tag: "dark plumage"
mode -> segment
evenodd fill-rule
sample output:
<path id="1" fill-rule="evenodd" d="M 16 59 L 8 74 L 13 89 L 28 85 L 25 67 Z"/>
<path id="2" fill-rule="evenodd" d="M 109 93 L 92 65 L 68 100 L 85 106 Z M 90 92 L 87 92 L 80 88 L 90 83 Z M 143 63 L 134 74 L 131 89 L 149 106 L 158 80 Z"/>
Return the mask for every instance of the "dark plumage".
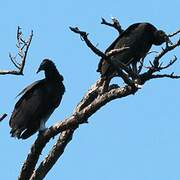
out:
<path id="1" fill-rule="evenodd" d="M 12 137 L 23 138 L 21 139 L 26 139 L 35 133 L 39 130 L 43 130 L 45 127 L 45 123 L 50 116 L 53 112 L 59 105 L 61 101 L 63 95 L 65 91 L 65 88 L 62 81 L 63 81 L 63 76 L 59 74 L 58 70 L 57 70 L 55 65 L 51 60 L 45 59 L 41 63 L 37 72 L 44 70 L 45 72 L 45 78 L 41 80 L 35 82 L 30 85 L 23 90 L 19 95 L 23 94 L 22 96 L 15 105 L 15 107 L 10 119 L 9 125 L 12 128 L 10 132 Z"/>
<path id="2" fill-rule="evenodd" d="M 128 47 L 130 48 L 116 55 L 112 56 L 112 60 L 118 67 L 118 63 L 120 62 L 127 66 L 131 64 L 132 64 L 134 72 L 135 71 L 137 71 L 137 62 L 147 54 L 153 44 L 156 45 L 160 45 L 165 42 L 168 42 L 169 40 L 168 36 L 162 31 L 161 30 L 157 30 L 152 24 L 148 23 L 137 23 L 128 27 L 113 43 L 109 46 L 105 52 L 106 53 L 114 49 L 116 49 L 124 47 Z M 115 72 L 114 68 L 109 65 L 104 59 L 101 59 L 98 66 L 97 72 L 100 72 L 102 77 L 104 77 L 108 76 L 114 72 Z"/>

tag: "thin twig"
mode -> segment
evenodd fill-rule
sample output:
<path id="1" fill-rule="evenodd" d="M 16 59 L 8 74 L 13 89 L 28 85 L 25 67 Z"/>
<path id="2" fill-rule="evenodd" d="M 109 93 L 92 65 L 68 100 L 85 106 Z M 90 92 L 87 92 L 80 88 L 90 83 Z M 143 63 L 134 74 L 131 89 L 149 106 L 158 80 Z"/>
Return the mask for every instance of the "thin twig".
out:
<path id="1" fill-rule="evenodd" d="M 180 34 L 180 29 L 178 30 L 177 31 L 173 33 L 168 35 L 168 37 L 172 37 L 178 34 L 179 32 Z"/>
<path id="2" fill-rule="evenodd" d="M 7 116 L 6 112 L 5 114 L 3 114 L 0 118 L 0 122 Z"/>
<path id="3" fill-rule="evenodd" d="M 112 22 L 114 23 L 110 23 L 108 22 L 103 18 L 100 19 L 102 20 L 101 23 L 102 24 L 115 28 L 119 33 L 120 34 L 122 34 L 124 30 L 122 28 L 119 22 L 116 18 L 112 18 Z"/>
<path id="4" fill-rule="evenodd" d="M 17 59 L 16 61 L 16 56 L 12 56 L 9 52 L 9 57 L 14 66 L 18 69 L 16 70 L 0 70 L 0 75 L 4 75 L 8 74 L 15 75 L 23 75 L 23 72 L 25 64 L 28 51 L 29 48 L 32 40 L 33 35 L 33 31 L 31 31 L 31 33 L 28 39 L 26 40 L 23 39 L 22 35 L 23 35 L 21 31 L 21 29 L 18 25 L 17 34 L 17 45 L 16 45 L 18 49 L 18 56 L 20 57 L 21 61 L 21 63 L 18 63 Z"/>
<path id="5" fill-rule="evenodd" d="M 168 52 L 172 50 L 178 46 L 180 46 L 180 38 L 176 43 L 170 46 L 166 46 L 165 49 L 163 47 L 162 50 L 159 54 L 156 55 L 153 61 L 154 66 L 157 67 L 158 67 L 159 63 L 159 60 Z"/>
<path id="6" fill-rule="evenodd" d="M 155 74 L 151 75 L 151 79 L 160 78 L 167 78 L 176 79 L 180 79 L 180 75 L 174 75 L 174 73 L 170 73 L 172 74 L 157 74 L 153 75 Z"/>
<path id="7" fill-rule="evenodd" d="M 137 71 L 139 75 L 140 73 L 141 72 L 143 68 L 144 62 L 145 57 L 141 59 L 139 63 L 140 63 L 139 68 L 138 66 L 138 71 Z"/>
<path id="8" fill-rule="evenodd" d="M 161 49 L 163 50 L 161 51 L 156 55 L 151 64 L 151 67 L 147 68 L 149 69 L 148 71 L 144 73 L 139 76 L 141 81 L 141 84 L 144 84 L 146 81 L 151 79 L 152 77 L 152 75 L 153 73 L 161 71 L 163 69 L 169 68 L 169 67 L 173 65 L 176 60 L 176 56 L 175 59 L 170 61 L 168 65 L 164 67 L 161 67 L 160 63 L 159 62 L 162 57 L 170 51 L 171 51 L 177 47 L 180 46 L 180 38 L 176 43 L 170 46 L 166 46 L 166 47 Z"/>
<path id="9" fill-rule="evenodd" d="M 20 64 L 16 62 L 16 56 L 14 57 L 12 57 L 11 53 L 9 53 L 9 57 L 11 61 L 18 70 L 20 69 Z"/>
<path id="10" fill-rule="evenodd" d="M 171 60 L 169 62 L 166 66 L 161 66 L 160 64 L 159 71 L 165 69 L 169 68 L 171 66 L 177 61 L 177 57 L 175 55 L 174 58 Z"/>

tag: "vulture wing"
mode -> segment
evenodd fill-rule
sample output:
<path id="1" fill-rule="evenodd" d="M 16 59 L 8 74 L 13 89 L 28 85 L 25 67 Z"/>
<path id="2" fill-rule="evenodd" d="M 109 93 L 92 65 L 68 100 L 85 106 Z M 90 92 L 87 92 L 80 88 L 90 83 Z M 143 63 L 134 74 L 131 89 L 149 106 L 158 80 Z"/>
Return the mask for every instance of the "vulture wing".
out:
<path id="1" fill-rule="evenodd" d="M 36 81 L 25 88 L 15 97 L 17 97 L 24 94 L 28 91 L 34 89 L 32 88 L 36 87 L 37 84 L 39 84 L 41 80 L 37 80 L 39 81 Z"/>
<path id="2" fill-rule="evenodd" d="M 29 86 L 23 90 L 20 94 L 24 93 L 24 94 L 19 100 L 16 104 L 14 110 L 10 119 L 10 127 L 12 128 L 11 132 L 12 136 L 17 136 L 19 139 L 21 136 L 21 134 L 31 127 L 33 127 L 32 130 L 33 131 L 37 131 L 37 129 L 39 126 L 39 122 L 38 122 L 36 117 L 38 116 L 39 112 L 39 111 L 43 105 L 44 99 L 43 97 L 44 93 L 40 87 L 44 84 L 44 80 L 41 80 L 41 81 L 34 83 Z"/>
<path id="3" fill-rule="evenodd" d="M 140 24 L 141 23 L 136 23 L 130 26 L 124 31 L 123 32 L 123 33 L 119 35 L 113 43 L 106 49 L 105 53 L 106 53 L 110 51 L 115 48 L 115 47 L 122 37 L 126 37 L 130 35 L 129 34 L 137 28 Z"/>
<path id="4" fill-rule="evenodd" d="M 43 130 L 45 127 L 45 123 L 53 112 L 59 105 L 61 101 L 63 95 L 65 91 L 65 88 L 63 84 L 63 77 L 58 71 L 55 65 L 52 61 L 48 59 L 44 59 L 40 65 L 37 72 L 41 71 L 45 71 L 45 79 L 40 80 L 35 82 L 28 86 L 18 94 L 23 96 L 19 99 L 15 105 L 14 109 L 9 122 L 11 129 L 10 134 L 11 132 L 12 137 L 23 138 L 21 139 L 26 139 L 35 133 L 39 130 Z"/>
<path id="5" fill-rule="evenodd" d="M 10 120 L 10 127 L 12 128 L 11 132 L 12 136 L 14 136 L 20 138 L 25 139 L 32 135 L 33 134 L 39 129 L 41 122 L 41 121 L 46 122 L 46 121 L 52 113 L 54 110 L 59 104 L 61 100 L 64 89 L 62 89 L 62 94 L 59 93 L 59 83 L 57 87 L 56 88 L 56 84 L 49 83 L 44 79 L 30 85 L 24 90 L 24 94 L 19 100 L 16 104 Z"/>
<path id="6" fill-rule="evenodd" d="M 123 33 L 119 35 L 107 49 L 106 48 L 105 54 L 110 51 L 114 49 L 116 46 L 118 42 L 119 42 L 122 37 L 127 37 L 136 27 L 137 29 L 137 25 L 138 27 L 140 23 L 136 23 L 130 26 L 124 31 L 123 32 Z M 99 61 L 97 72 L 102 72 L 102 66 L 102 65 L 105 66 L 109 66 L 108 63 L 104 62 L 105 61 L 104 59 L 100 59 L 100 63 Z M 107 67 L 108 68 L 104 67 L 103 67 L 105 69 L 109 68 Z M 103 64 L 105 63 L 106 65 Z"/>

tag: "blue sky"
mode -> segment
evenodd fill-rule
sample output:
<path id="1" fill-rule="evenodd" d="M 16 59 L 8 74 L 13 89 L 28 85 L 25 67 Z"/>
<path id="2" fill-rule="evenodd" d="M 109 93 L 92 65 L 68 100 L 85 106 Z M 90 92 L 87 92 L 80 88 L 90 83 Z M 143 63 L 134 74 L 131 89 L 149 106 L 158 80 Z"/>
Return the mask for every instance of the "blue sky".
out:
<path id="1" fill-rule="evenodd" d="M 0 3 L 0 24 L 1 30 L 0 37 L 1 41 L 0 46 L 0 69 L 9 69 L 14 68 L 8 58 L 8 52 L 16 53 L 16 31 L 19 24 L 23 29 L 24 35 L 28 35 L 32 28 L 34 31 L 34 35 L 27 59 L 24 76 L 0 76 L 1 87 L 0 106 L 0 113 L 8 112 L 8 116 L 4 121 L 0 123 L 1 168 L 0 179 L 6 179 L 11 180 L 16 178 L 30 148 L 37 135 L 37 134 L 25 141 L 10 138 L 9 132 L 8 121 L 16 101 L 15 97 L 19 91 L 32 82 L 36 80 L 44 77 L 43 73 L 36 75 L 36 71 L 42 59 L 47 57 L 53 59 L 59 70 L 63 75 L 65 80 L 66 91 L 61 105 L 51 117 L 47 123 L 48 127 L 58 120 L 61 120 L 70 115 L 74 108 L 88 88 L 96 81 L 99 76 L 96 71 L 99 58 L 92 53 L 80 39 L 77 35 L 72 33 L 68 27 L 71 26 L 79 26 L 81 29 L 90 32 L 89 36 L 95 44 L 99 44 L 98 48 L 105 50 L 108 45 L 113 41 L 117 34 L 113 29 L 104 26 L 100 24 L 101 16 L 110 21 L 110 17 L 117 17 L 120 21 L 123 28 L 128 27 L 131 23 L 148 21 L 158 28 L 170 33 L 180 28 L 179 20 L 180 16 L 179 12 L 180 2 L 179 0 L 166 1 L 158 0 L 145 1 L 141 0 L 131 1 L 121 1 L 117 0 L 111 1 L 78 1 L 68 0 L 63 2 L 56 0 L 33 0 L 26 2 L 21 0 L 15 1 L 6 0 Z M 132 180 L 176 180 L 180 179 L 180 128 L 179 109 L 180 105 L 179 96 L 180 89 L 179 80 L 162 79 L 149 82 L 136 94 L 123 99 L 116 100 L 110 103 L 101 109 L 89 119 L 89 124 L 81 126 L 74 135 L 73 139 L 68 146 L 64 154 L 45 179 L 50 180 L 61 179 L 70 180 L 75 179 L 82 180 L 98 179 L 107 180 L 115 179 Z M 180 58 L 179 48 L 163 58 L 166 63 L 175 54 Z M 168 71 L 180 72 L 179 61 Z M 51 142 L 43 152 L 41 159 L 45 156 L 52 144 Z M 156 46 L 151 49 L 159 49 Z"/>

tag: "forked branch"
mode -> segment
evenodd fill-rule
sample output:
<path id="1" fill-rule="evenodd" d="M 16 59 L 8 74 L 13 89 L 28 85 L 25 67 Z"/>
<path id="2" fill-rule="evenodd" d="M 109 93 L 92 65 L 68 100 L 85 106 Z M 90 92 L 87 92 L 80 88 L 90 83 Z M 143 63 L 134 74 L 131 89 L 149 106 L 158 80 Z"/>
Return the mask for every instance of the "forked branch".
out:
<path id="1" fill-rule="evenodd" d="M 49 153 L 41 163 L 37 169 L 33 173 L 30 179 L 31 180 L 35 180 L 40 179 L 38 180 L 44 179 L 45 176 L 57 161 L 58 159 L 63 153 L 67 145 L 72 139 L 73 134 L 75 129 L 70 129 L 62 132 L 54 146 L 53 146 L 51 151 Z"/>
<path id="2" fill-rule="evenodd" d="M 179 75 L 174 75 L 174 72 L 172 76 L 172 73 L 168 74 L 164 74 L 160 75 L 162 74 L 155 75 L 154 73 L 158 72 L 158 73 L 163 70 L 168 68 L 174 64 L 177 60 L 177 58 L 175 55 L 173 59 L 169 61 L 169 62 L 166 66 L 162 66 L 162 63 L 160 63 L 161 58 L 165 55 L 170 51 L 171 51 L 177 47 L 180 46 L 180 38 L 177 42 L 170 46 L 166 46 L 165 48 L 161 48 L 163 49 L 156 55 L 152 61 L 151 63 L 150 61 L 151 66 L 147 69 L 150 69 L 146 72 L 140 75 L 140 80 L 142 85 L 143 84 L 148 80 L 156 78 L 164 78 L 166 77 L 174 79 L 179 79 Z"/>
<path id="3" fill-rule="evenodd" d="M 94 46 L 88 38 L 88 33 L 87 33 L 84 31 L 80 31 L 78 27 L 73 28 L 71 27 L 70 26 L 70 30 L 74 32 L 75 33 L 79 34 L 83 39 L 88 47 L 97 55 L 104 59 L 108 63 L 112 66 L 113 66 L 114 69 L 116 69 L 118 75 L 123 79 L 125 83 L 130 85 L 134 84 L 131 80 L 127 75 L 127 74 L 123 72 L 123 70 L 129 74 L 130 75 L 135 76 L 135 75 L 131 69 L 130 69 L 124 65 L 123 64 L 123 63 L 118 66 L 121 66 L 121 68 L 117 67 L 111 59 L 110 57 L 113 55 L 120 53 L 123 51 L 127 50 L 130 47 L 124 47 L 119 49 L 115 49 L 109 52 L 107 53 L 109 54 L 105 54 Z"/>
<path id="4" fill-rule="evenodd" d="M 118 20 L 119 19 L 113 18 L 112 19 L 112 23 L 108 22 L 103 18 L 100 19 L 102 20 L 101 23 L 102 24 L 115 28 L 119 33 L 120 34 L 124 31 L 121 26 Z"/>
<path id="5" fill-rule="evenodd" d="M 14 66 L 15 66 L 16 70 L 0 70 L 0 75 L 12 74 L 13 75 L 23 75 L 23 72 L 25 64 L 28 51 L 29 48 L 32 40 L 33 35 L 33 31 L 31 31 L 31 33 L 27 39 L 26 41 L 23 37 L 23 35 L 20 27 L 18 25 L 17 34 L 17 43 L 16 45 L 18 49 L 18 56 L 20 57 L 20 61 L 19 59 L 18 61 L 16 56 L 12 56 L 10 52 L 9 55 L 9 57 Z"/>

